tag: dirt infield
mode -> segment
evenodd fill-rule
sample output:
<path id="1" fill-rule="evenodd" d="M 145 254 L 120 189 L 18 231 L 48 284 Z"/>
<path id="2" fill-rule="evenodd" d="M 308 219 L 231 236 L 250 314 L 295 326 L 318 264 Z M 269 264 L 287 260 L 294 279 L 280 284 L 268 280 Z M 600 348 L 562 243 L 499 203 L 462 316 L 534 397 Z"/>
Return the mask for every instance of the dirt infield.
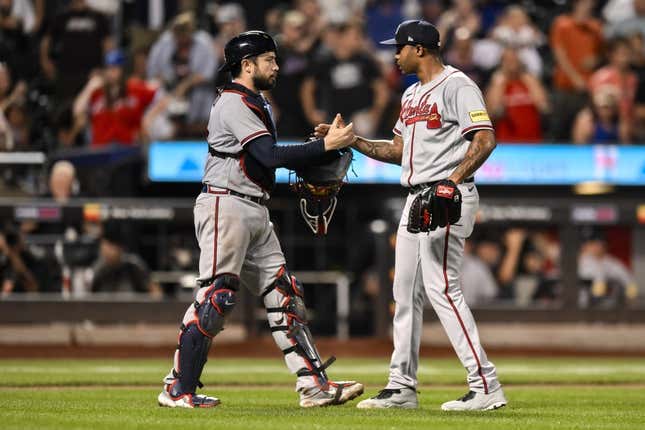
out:
<path id="1" fill-rule="evenodd" d="M 174 351 L 167 347 L 142 347 L 115 345 L 111 346 L 74 346 L 4 345 L 0 350 L 0 358 L 134 358 L 167 357 Z M 392 344 L 390 339 L 359 338 L 341 342 L 333 338 L 321 338 L 316 341 L 321 354 L 325 357 L 332 355 L 339 357 L 390 357 L 392 350 Z M 490 356 L 519 356 L 536 357 L 565 356 L 622 357 L 645 357 L 645 351 L 603 351 L 567 349 L 498 348 L 486 348 Z M 275 357 L 279 352 L 270 336 L 240 342 L 214 343 L 209 355 L 213 357 Z M 450 348 L 429 347 L 421 346 L 421 357 L 454 357 L 454 351 Z"/>

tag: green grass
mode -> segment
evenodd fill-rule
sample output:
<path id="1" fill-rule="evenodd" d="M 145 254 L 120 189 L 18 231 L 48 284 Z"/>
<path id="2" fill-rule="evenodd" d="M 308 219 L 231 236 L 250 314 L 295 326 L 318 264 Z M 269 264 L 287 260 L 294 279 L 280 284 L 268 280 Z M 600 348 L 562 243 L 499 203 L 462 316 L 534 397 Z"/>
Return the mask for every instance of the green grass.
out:
<path id="1" fill-rule="evenodd" d="M 0 386 L 61 385 L 141 385 L 158 384 L 171 367 L 171 358 L 166 359 L 94 360 L 0 360 L 2 374 Z M 590 358 L 524 359 L 515 358 L 494 360 L 504 384 L 548 384 L 552 383 L 587 384 L 645 383 L 645 360 L 636 358 L 623 359 Z M 288 372 L 281 357 L 270 359 L 227 359 L 211 358 L 208 362 L 202 378 L 204 384 L 249 385 L 291 384 L 294 379 Z M 329 370 L 330 377 L 337 379 L 356 379 L 366 384 L 380 385 L 386 382 L 388 367 L 387 361 L 382 359 L 354 359 L 340 358 Z M 456 358 L 444 359 L 426 359 L 421 361 L 418 376 L 421 384 L 462 384 L 465 380 L 465 372 Z"/>
<path id="2" fill-rule="evenodd" d="M 412 411 L 389 410 L 367 411 L 355 409 L 355 401 L 345 406 L 303 411 L 297 405 L 297 395 L 293 390 L 293 379 L 280 359 L 210 359 L 202 379 L 207 385 L 205 391 L 221 398 L 223 403 L 215 409 L 199 410 L 174 410 L 156 407 L 156 401 L 161 379 L 171 366 L 168 360 L 0 360 L 2 375 L 0 379 L 0 429 L 53 429 L 168 429 L 177 430 L 206 428 L 227 429 L 407 429 L 645 429 L 645 361 L 636 359 L 593 359 L 589 358 L 545 359 L 501 359 L 496 361 L 510 403 L 507 408 L 487 413 L 444 413 L 439 410 L 440 403 L 465 393 L 464 372 L 456 359 L 423 360 L 419 369 L 421 409 Z M 375 393 L 386 382 L 387 360 L 340 359 L 329 371 L 334 379 L 356 379 L 367 384 L 367 396 Z"/>

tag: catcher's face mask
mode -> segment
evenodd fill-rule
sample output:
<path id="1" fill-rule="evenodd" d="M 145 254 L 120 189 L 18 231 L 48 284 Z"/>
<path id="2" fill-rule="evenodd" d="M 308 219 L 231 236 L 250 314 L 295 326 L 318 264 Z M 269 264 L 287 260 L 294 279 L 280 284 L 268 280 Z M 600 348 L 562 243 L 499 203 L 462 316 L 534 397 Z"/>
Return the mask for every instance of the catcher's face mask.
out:
<path id="1" fill-rule="evenodd" d="M 301 215 L 314 234 L 318 236 L 326 235 L 337 204 L 337 196 L 353 158 L 351 150 L 342 150 L 338 157 L 326 164 L 305 167 L 296 171 L 296 181 L 291 188 L 300 196 L 299 207 Z"/>
<path id="2" fill-rule="evenodd" d="M 301 197 L 299 202 L 299 206 L 301 215 L 313 233 L 319 236 L 325 235 L 334 213 L 337 203 L 336 195 L 341 185 L 333 186 L 318 186 L 306 183 L 302 181 L 298 181 L 294 186 L 296 191 Z"/>

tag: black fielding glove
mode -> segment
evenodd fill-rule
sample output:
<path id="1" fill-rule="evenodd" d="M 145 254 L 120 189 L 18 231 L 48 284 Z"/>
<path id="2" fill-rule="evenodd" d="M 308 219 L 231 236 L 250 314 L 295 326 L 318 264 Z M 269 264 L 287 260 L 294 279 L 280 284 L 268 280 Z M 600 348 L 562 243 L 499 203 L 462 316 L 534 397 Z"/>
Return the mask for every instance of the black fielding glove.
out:
<path id="1" fill-rule="evenodd" d="M 431 188 L 426 188 L 417 195 L 410 206 L 408 217 L 407 231 L 411 233 L 429 232 L 433 217 L 432 210 L 432 203 L 433 197 Z"/>
<path id="2" fill-rule="evenodd" d="M 462 197 L 457 185 L 452 181 L 447 179 L 436 182 L 431 188 L 432 192 L 432 218 L 430 230 L 433 231 L 438 227 L 442 228 L 449 224 L 455 224 L 461 217 L 461 211 Z"/>

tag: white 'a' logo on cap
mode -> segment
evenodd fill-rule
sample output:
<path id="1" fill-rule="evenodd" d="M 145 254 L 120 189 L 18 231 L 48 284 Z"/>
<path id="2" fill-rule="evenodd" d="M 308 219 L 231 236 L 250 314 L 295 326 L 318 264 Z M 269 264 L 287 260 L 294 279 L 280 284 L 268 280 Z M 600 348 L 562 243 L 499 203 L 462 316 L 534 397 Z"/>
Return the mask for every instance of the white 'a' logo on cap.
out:
<path id="1" fill-rule="evenodd" d="M 415 40 L 411 37 L 413 36 L 408 36 L 408 39 L 406 40 L 410 41 L 414 41 Z"/>

